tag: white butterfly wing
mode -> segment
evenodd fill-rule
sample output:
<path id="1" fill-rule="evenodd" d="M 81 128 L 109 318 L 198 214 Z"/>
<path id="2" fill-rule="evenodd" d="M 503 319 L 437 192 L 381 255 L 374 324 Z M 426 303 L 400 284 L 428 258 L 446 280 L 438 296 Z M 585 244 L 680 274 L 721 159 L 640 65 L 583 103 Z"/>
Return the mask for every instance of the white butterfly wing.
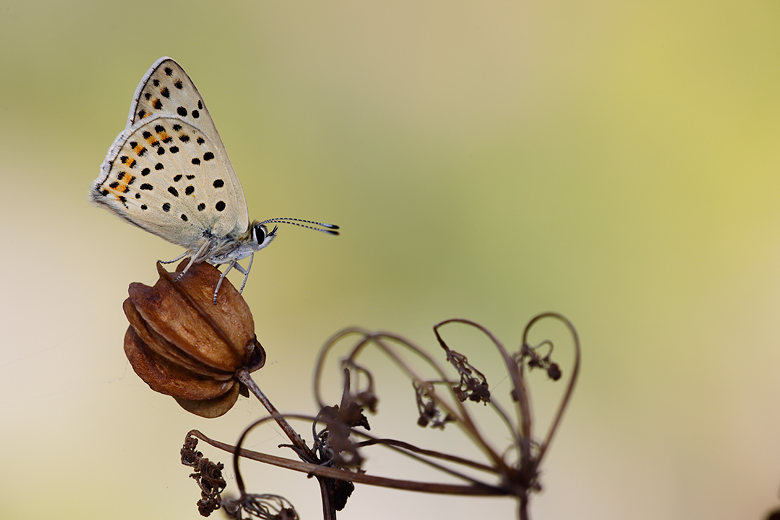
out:
<path id="1" fill-rule="evenodd" d="M 91 196 L 94 201 L 108 206 L 128 221 L 171 242 L 194 250 L 208 238 L 227 236 L 233 232 L 246 208 L 241 186 L 230 181 L 235 176 L 222 146 L 216 143 L 205 133 L 181 118 L 164 115 L 153 115 L 144 118 L 118 136 L 101 168 L 101 175 L 93 185 Z"/>
<path id="2" fill-rule="evenodd" d="M 222 144 L 212 119 L 199 92 L 190 78 L 176 61 L 168 57 L 162 57 L 155 62 L 146 73 L 137 87 L 130 110 L 127 126 L 128 128 L 143 119 L 156 114 L 178 116 L 193 126 L 197 127 L 216 143 Z"/>
<path id="3" fill-rule="evenodd" d="M 145 74 L 135 92 L 126 129 L 116 138 L 101 168 L 101 173 L 94 183 L 91 195 L 96 202 L 106 204 L 129 221 L 174 243 L 189 247 L 206 232 L 218 237 L 229 235 L 238 236 L 247 230 L 249 223 L 247 208 L 243 190 L 205 103 L 191 79 L 175 60 L 164 57 L 157 60 Z M 159 125 L 172 142 L 166 142 L 157 129 Z M 122 158 L 132 162 L 134 168 L 128 168 Z M 139 145 L 147 152 L 138 153 L 134 150 Z M 223 185 L 218 190 L 212 186 L 215 182 Z M 191 193 L 182 197 L 180 188 Z M 145 175 L 137 175 L 146 168 L 150 171 Z M 140 184 L 153 189 L 139 190 Z M 185 186 L 182 179 L 193 181 Z M 155 170 L 159 162 L 164 168 Z M 214 157 L 206 162 L 204 156 Z"/>

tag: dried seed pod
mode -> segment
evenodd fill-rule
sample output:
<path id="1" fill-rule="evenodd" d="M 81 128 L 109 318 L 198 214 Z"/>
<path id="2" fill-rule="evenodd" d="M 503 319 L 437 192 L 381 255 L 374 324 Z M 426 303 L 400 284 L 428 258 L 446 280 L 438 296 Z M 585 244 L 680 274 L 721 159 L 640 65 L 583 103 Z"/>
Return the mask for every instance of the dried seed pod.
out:
<path id="1" fill-rule="evenodd" d="M 158 263 L 157 267 L 160 278 L 153 287 L 134 282 L 129 286 L 129 297 L 122 306 L 130 324 L 124 342 L 125 352 L 134 370 L 153 390 L 174 397 L 183 408 L 197 415 L 205 417 L 217 417 L 227 412 L 237 400 L 239 393 L 248 394 L 234 375 L 241 368 L 253 371 L 262 367 L 265 361 L 265 352 L 256 339 L 251 311 L 240 294 L 226 278 L 214 305 L 213 292 L 221 274 L 215 267 L 205 263 L 195 263 L 181 279 L 174 281 L 178 275 L 169 273 Z M 188 258 L 177 267 L 177 274 L 188 264 Z"/>

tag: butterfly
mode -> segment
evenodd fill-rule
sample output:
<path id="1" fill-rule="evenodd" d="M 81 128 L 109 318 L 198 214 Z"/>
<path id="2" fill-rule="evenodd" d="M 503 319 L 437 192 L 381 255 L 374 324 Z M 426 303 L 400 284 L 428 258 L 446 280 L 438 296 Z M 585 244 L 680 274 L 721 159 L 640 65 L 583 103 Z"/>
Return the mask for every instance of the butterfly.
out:
<path id="1" fill-rule="evenodd" d="M 161 263 L 171 263 L 189 257 L 189 261 L 179 278 L 196 262 L 207 262 L 214 265 L 227 264 L 215 288 L 213 300 L 216 305 L 218 291 L 227 273 L 234 268 L 245 275 L 239 292 L 245 287 L 254 257 L 254 253 L 268 246 L 277 235 L 277 225 L 270 232 L 265 224 L 286 223 L 335 235 L 339 234 L 337 225 L 292 218 L 275 218 L 250 223 L 243 189 L 204 101 L 191 79 L 176 61 L 168 57 L 162 57 L 155 62 L 143 77 L 134 94 L 126 127 L 115 139 L 90 190 L 90 200 L 106 207 L 130 223 L 187 249 L 180 257 Z M 245 269 L 238 261 L 248 258 L 250 262 Z"/>

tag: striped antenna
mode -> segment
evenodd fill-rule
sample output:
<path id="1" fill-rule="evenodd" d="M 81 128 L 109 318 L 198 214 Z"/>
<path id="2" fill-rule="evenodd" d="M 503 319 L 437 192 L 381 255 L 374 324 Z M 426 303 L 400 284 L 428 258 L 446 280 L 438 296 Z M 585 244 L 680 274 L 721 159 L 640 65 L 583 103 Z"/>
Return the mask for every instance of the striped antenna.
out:
<path id="1" fill-rule="evenodd" d="M 281 223 L 293 225 L 333 235 L 340 235 L 338 231 L 339 226 L 320 222 L 293 218 L 272 218 L 260 222 L 260 224 L 275 223 Z M 305 224 L 312 224 L 322 227 L 320 228 Z"/>

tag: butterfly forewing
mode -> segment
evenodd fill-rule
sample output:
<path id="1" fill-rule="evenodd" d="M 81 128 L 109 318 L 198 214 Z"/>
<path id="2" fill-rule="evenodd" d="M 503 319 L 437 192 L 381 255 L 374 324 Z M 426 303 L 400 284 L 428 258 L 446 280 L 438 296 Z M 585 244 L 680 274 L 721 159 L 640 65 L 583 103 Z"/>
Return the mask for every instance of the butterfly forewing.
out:
<path id="1" fill-rule="evenodd" d="M 228 168 L 224 152 L 202 131 L 180 118 L 156 116 L 142 119 L 127 131 L 127 137 L 117 142 L 103 164 L 101 179 L 93 188 L 92 197 L 95 201 L 108 205 L 127 220 L 173 243 L 195 249 L 211 236 L 220 237 L 231 234 L 245 206 L 240 187 L 231 182 L 232 169 Z"/>
<path id="2" fill-rule="evenodd" d="M 246 231 L 249 222 L 246 204 L 241 186 L 218 132 L 202 97 L 190 78 L 176 61 L 166 56 L 156 61 L 144 76 L 136 90 L 128 121 L 128 128 L 154 116 L 176 117 L 200 130 L 219 152 L 228 171 L 228 177 L 225 182 L 231 184 L 239 195 L 238 207 L 233 209 L 239 217 L 235 223 L 237 234 Z"/>

